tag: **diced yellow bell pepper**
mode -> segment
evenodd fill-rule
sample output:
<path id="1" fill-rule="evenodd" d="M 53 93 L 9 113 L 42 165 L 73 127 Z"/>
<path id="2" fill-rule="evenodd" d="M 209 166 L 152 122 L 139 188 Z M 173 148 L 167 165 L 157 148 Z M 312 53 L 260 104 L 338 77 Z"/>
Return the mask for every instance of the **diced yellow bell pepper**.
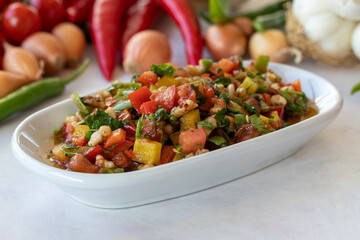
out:
<path id="1" fill-rule="evenodd" d="M 241 112 L 241 113 L 245 115 L 249 115 L 249 114 L 243 107 L 231 100 L 230 100 L 228 104 L 228 107 Z"/>
<path id="2" fill-rule="evenodd" d="M 69 161 L 70 158 L 65 155 L 65 151 L 61 148 L 64 146 L 66 146 L 66 144 L 58 144 L 60 145 L 56 145 L 52 150 L 53 155 L 54 154 L 55 159 L 61 161 L 65 162 Z"/>
<path id="3" fill-rule="evenodd" d="M 75 130 L 73 134 L 72 133 L 72 137 L 73 137 L 77 138 L 85 135 L 89 130 L 90 129 L 89 126 L 85 125 L 77 125 L 75 128 Z"/>
<path id="4" fill-rule="evenodd" d="M 151 92 L 152 91 L 159 89 L 155 86 L 155 85 L 151 84 L 149 88 Z"/>
<path id="5" fill-rule="evenodd" d="M 136 140 L 134 144 L 133 151 L 135 155 L 136 159 L 136 161 L 144 164 L 148 164 L 159 165 L 160 161 L 161 152 L 162 144 L 158 142 L 149 140 L 144 138 L 136 139 Z"/>
<path id="6" fill-rule="evenodd" d="M 259 118 L 261 118 L 259 119 L 266 123 L 268 123 L 268 120 L 270 120 L 266 117 L 262 115 L 261 114 Z"/>
<path id="7" fill-rule="evenodd" d="M 248 77 L 247 76 L 241 85 L 241 87 L 243 87 L 247 89 L 247 93 L 250 94 L 255 94 L 259 87 L 259 84 L 255 82 L 252 78 Z"/>
<path id="8" fill-rule="evenodd" d="M 171 134 L 170 133 L 170 138 L 173 144 L 174 145 L 178 145 L 179 139 L 180 131 L 176 131 L 178 132 L 175 132 Z"/>
<path id="9" fill-rule="evenodd" d="M 164 86 L 168 87 L 173 85 L 177 85 L 178 83 L 178 81 L 173 77 L 169 75 L 165 75 L 161 78 L 160 78 L 156 84 L 157 89 L 158 88 Z"/>
<path id="10" fill-rule="evenodd" d="M 191 111 L 182 116 L 180 119 L 181 125 L 180 123 L 180 128 L 182 131 L 186 131 L 191 129 L 195 129 L 196 127 L 196 122 L 200 121 L 200 113 L 198 109 Z"/>

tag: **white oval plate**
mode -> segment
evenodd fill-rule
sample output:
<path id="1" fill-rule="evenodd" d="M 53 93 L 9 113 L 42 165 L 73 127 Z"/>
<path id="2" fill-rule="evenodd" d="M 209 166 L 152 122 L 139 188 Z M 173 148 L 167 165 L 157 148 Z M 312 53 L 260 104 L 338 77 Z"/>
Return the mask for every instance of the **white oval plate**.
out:
<path id="1" fill-rule="evenodd" d="M 333 85 L 322 78 L 310 72 L 286 65 L 271 63 L 270 68 L 283 78 L 285 82 L 293 82 L 300 77 L 304 93 L 315 102 L 319 109 L 318 115 L 291 126 L 256 138 L 207 153 L 167 164 L 147 169 L 119 174 L 90 174 L 67 171 L 47 165 L 42 159 L 39 152 L 40 145 L 50 138 L 54 130 L 61 125 L 66 115 L 73 115 L 77 110 L 71 99 L 66 100 L 37 112 L 25 119 L 16 129 L 12 138 L 12 150 L 17 159 L 30 170 L 47 179 L 75 199 L 87 205 L 106 208 L 120 208 L 136 206 L 181 196 L 218 185 L 246 175 L 266 167 L 294 153 L 312 137 L 330 123 L 338 114 L 342 106 L 342 97 Z"/>

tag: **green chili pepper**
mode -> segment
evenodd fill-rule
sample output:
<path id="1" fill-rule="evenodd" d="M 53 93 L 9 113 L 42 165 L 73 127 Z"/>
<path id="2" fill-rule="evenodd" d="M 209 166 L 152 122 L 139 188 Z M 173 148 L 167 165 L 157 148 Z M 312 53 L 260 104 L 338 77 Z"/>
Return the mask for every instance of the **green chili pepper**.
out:
<path id="1" fill-rule="evenodd" d="M 0 99 L 0 121 L 1 121 L 12 115 L 17 112 L 28 108 L 35 105 L 44 100 L 51 97 L 59 95 L 63 92 L 65 85 L 73 80 L 81 74 L 85 70 L 89 63 L 89 59 L 86 59 L 76 72 L 66 79 L 62 79 L 58 77 L 49 78 L 37 81 L 30 84 L 26 85 L 4 97 L 5 98 Z"/>
<path id="2" fill-rule="evenodd" d="M 257 11 L 252 12 L 239 15 L 238 17 L 245 17 L 249 18 L 253 20 L 258 17 L 261 16 L 276 12 L 276 11 L 281 10 L 286 8 L 285 3 L 290 2 L 292 1 L 290 0 L 285 0 L 283 1 L 274 3 L 274 4 L 269 5 L 264 8 Z"/>
<path id="3" fill-rule="evenodd" d="M 360 91 L 360 83 L 357 84 L 353 87 L 351 91 L 351 95 L 353 95 L 355 92 Z"/>
<path id="4" fill-rule="evenodd" d="M 131 100 L 126 100 L 128 101 L 125 101 L 121 103 L 120 104 L 113 107 L 114 110 L 120 112 L 124 110 L 125 109 L 129 109 L 133 107 L 130 101 Z"/>
<path id="5" fill-rule="evenodd" d="M 262 55 L 260 56 L 256 59 L 256 60 L 254 64 L 255 69 L 262 73 L 265 73 L 267 69 L 268 64 L 270 59 L 268 56 Z"/>
<path id="6" fill-rule="evenodd" d="M 203 67 L 203 73 L 207 73 L 212 65 L 213 65 L 213 61 L 210 59 L 200 59 L 199 64 L 199 65 Z"/>

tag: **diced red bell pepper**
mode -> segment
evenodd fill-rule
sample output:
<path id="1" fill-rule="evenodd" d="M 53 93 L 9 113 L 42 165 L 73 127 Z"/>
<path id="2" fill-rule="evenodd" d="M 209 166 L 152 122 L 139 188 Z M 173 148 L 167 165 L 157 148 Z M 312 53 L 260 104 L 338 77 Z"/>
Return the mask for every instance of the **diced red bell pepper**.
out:
<path id="1" fill-rule="evenodd" d="M 204 129 L 200 128 L 202 129 L 193 129 L 186 131 L 184 131 L 180 132 L 179 139 L 179 144 L 181 148 L 182 153 L 190 153 L 204 148 L 205 147 L 206 139 L 206 135 Z"/>
<path id="2" fill-rule="evenodd" d="M 115 145 L 120 145 L 125 142 L 126 138 L 126 133 L 123 129 L 119 128 L 120 129 L 115 130 L 105 139 L 104 144 L 104 148 L 109 148 Z"/>
<path id="3" fill-rule="evenodd" d="M 143 103 L 149 101 L 150 101 L 150 97 L 152 94 L 148 87 L 144 86 L 131 93 L 127 96 L 131 102 L 131 103 L 133 106 L 137 111 L 139 113 L 141 112 L 140 108 Z"/>
<path id="4" fill-rule="evenodd" d="M 171 162 L 175 156 L 176 153 L 174 151 L 175 148 L 172 146 L 168 145 L 164 145 L 162 148 L 161 152 L 160 163 L 161 164 L 165 164 Z"/>
<path id="5" fill-rule="evenodd" d="M 151 71 L 148 71 L 144 72 L 141 76 L 136 79 L 144 85 L 147 85 L 156 84 L 158 80 L 158 75 L 155 73 Z"/>
<path id="6" fill-rule="evenodd" d="M 75 130 L 74 126 L 70 123 L 64 123 L 62 128 L 62 132 L 63 140 L 66 142 L 70 142 L 72 138 L 72 135 Z"/>
<path id="7" fill-rule="evenodd" d="M 181 105 L 182 102 L 188 99 L 193 101 L 196 102 L 196 93 L 194 89 L 188 84 L 186 83 L 176 88 L 176 103 L 179 105 Z"/>
<path id="8" fill-rule="evenodd" d="M 135 135 L 136 131 L 136 127 L 134 123 L 132 123 L 128 125 L 124 125 L 124 130 L 125 130 L 127 135 Z"/>
<path id="9" fill-rule="evenodd" d="M 97 155 L 101 155 L 103 153 L 103 149 L 100 145 L 96 145 L 96 146 L 91 148 L 85 152 L 84 156 L 85 156 L 91 161 L 95 161 Z"/>
<path id="10" fill-rule="evenodd" d="M 173 85 L 166 89 L 158 92 L 154 99 L 156 103 L 156 105 L 159 105 L 166 110 L 169 111 L 175 106 L 176 89 L 177 88 Z"/>
<path id="11" fill-rule="evenodd" d="M 77 146 L 85 146 L 88 142 L 88 140 L 84 137 L 86 136 L 82 136 L 77 138 L 72 138 L 72 140 L 71 140 L 74 145 Z"/>
<path id="12" fill-rule="evenodd" d="M 157 110 L 157 106 L 155 101 L 147 101 L 149 102 L 145 102 L 141 105 L 140 110 L 141 110 L 141 114 L 146 114 L 155 113 Z"/>
<path id="13" fill-rule="evenodd" d="M 291 84 L 293 86 L 295 91 L 302 92 L 302 89 L 300 79 L 298 79 Z"/>
<path id="14" fill-rule="evenodd" d="M 267 105 L 270 105 L 271 101 L 271 99 L 270 94 L 266 93 L 262 93 L 260 94 Z"/>
<path id="15" fill-rule="evenodd" d="M 128 149 L 134 145 L 134 143 L 135 142 L 126 140 L 123 144 L 117 146 L 112 150 L 111 151 L 112 154 L 116 154 L 120 152 L 122 152 Z"/>

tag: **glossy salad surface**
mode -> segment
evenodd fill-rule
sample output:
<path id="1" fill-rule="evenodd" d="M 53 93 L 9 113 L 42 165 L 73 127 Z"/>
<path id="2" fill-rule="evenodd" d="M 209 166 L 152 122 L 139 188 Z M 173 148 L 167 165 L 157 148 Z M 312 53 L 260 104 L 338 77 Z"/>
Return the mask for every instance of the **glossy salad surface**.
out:
<path id="1" fill-rule="evenodd" d="M 169 64 L 153 65 L 150 71 L 134 76 L 129 83 L 118 82 L 104 90 L 100 90 L 97 95 L 80 97 L 76 93 L 72 97 L 80 111 L 65 117 L 63 125 L 54 132 L 55 145 L 46 157 L 53 161 L 53 166 L 73 171 L 89 173 L 119 173 L 138 170 L 172 162 L 204 153 L 234 144 L 272 132 L 317 114 L 317 109 L 314 103 L 302 92 L 300 79 L 290 83 L 284 83 L 281 77 L 267 68 L 269 58 L 263 55 L 244 67 L 240 57 L 232 57 L 215 63 L 206 59 L 201 60 L 198 66 L 176 67 Z"/>

